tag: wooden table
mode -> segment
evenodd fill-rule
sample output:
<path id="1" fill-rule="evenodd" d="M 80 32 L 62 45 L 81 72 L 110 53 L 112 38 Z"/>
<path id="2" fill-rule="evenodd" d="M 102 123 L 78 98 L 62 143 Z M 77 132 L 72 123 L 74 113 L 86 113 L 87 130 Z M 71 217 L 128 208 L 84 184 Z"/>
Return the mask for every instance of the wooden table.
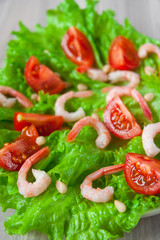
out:
<path id="1" fill-rule="evenodd" d="M 3 60 L 5 56 L 5 49 L 6 49 L 8 40 L 11 39 L 10 31 L 18 29 L 18 21 L 22 20 L 27 27 L 34 30 L 34 25 L 37 23 L 45 24 L 46 19 L 45 15 L 46 9 L 55 8 L 60 1 L 61 0 L 0 0 L 0 43 L 0 66 L 3 66 Z M 160 9 L 160 0 L 106 0 L 101 0 L 97 7 L 98 12 L 104 9 L 110 8 L 116 11 L 116 19 L 121 23 L 123 23 L 123 18 L 128 17 L 133 25 L 142 33 L 155 38 L 160 38 L 160 19 L 159 15 Z M 124 240 L 160 240 L 160 215 L 158 215 L 153 217 L 149 217 L 141 220 L 136 228 L 129 234 L 125 234 Z M 13 212 L 13 210 L 9 210 L 4 214 L 0 211 L 0 240 L 44 240 L 47 238 L 43 235 L 37 234 L 32 233 L 28 235 L 24 236 L 9 236 L 4 232 L 4 228 L 3 224 L 5 217 L 11 215 Z M 85 6 L 84 0 L 79 0 L 81 7 Z"/>

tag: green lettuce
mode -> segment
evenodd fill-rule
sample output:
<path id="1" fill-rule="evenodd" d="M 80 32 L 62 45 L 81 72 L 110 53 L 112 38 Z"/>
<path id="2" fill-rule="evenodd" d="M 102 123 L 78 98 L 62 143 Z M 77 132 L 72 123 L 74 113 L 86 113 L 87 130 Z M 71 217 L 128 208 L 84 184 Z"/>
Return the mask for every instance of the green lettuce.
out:
<path id="1" fill-rule="evenodd" d="M 159 207 L 160 201 L 159 196 L 147 196 L 138 194 L 131 189 L 127 184 L 124 177 L 123 171 L 100 179 L 94 182 L 94 186 L 103 188 L 107 185 L 114 187 L 115 191 L 113 200 L 106 203 L 95 203 L 83 198 L 80 192 L 80 185 L 86 176 L 101 167 L 124 163 L 126 154 L 129 152 L 145 154 L 142 144 L 142 139 L 140 136 L 130 140 L 123 140 L 113 137 L 111 142 L 107 148 L 103 150 L 97 148 L 95 142 L 97 135 L 96 131 L 90 127 L 84 127 L 74 142 L 70 143 L 65 142 L 69 130 L 61 131 L 56 131 L 46 138 L 46 146 L 49 146 L 50 154 L 47 158 L 42 160 L 33 167 L 45 171 L 52 177 L 52 182 L 46 191 L 39 196 L 34 198 L 25 198 L 19 194 L 17 186 L 17 172 L 10 172 L 0 169 L 0 204 L 3 211 L 9 208 L 15 209 L 16 213 L 12 216 L 7 218 L 5 225 L 6 232 L 11 235 L 16 234 L 25 234 L 33 229 L 44 233 L 48 235 L 49 239 L 63 239 L 63 235 L 69 240 L 89 240 L 116 239 L 123 236 L 124 232 L 128 232 L 135 227 L 142 215 L 149 210 Z M 160 47 L 160 41 L 149 38 L 137 32 L 126 19 L 123 27 L 115 21 L 113 11 L 109 10 L 99 14 L 94 10 L 97 1 L 91 0 L 86 0 L 86 9 L 80 9 L 78 5 L 72 0 L 66 0 L 54 10 L 49 10 L 47 14 L 47 26 L 43 27 L 37 24 L 33 33 L 20 22 L 20 30 L 12 33 L 17 37 L 9 42 L 4 66 L 0 71 L 0 84 L 12 87 L 18 90 L 30 98 L 33 91 L 27 84 L 24 77 L 24 69 L 29 57 L 35 55 L 41 63 L 46 65 L 54 71 L 59 73 L 62 79 L 72 84 L 71 90 L 77 91 L 77 83 L 84 83 L 94 92 L 93 96 L 86 98 L 78 98 L 69 100 L 66 104 L 65 108 L 69 111 L 75 111 L 81 106 L 89 117 L 96 110 L 102 121 L 104 109 L 106 105 L 105 99 L 107 94 L 101 94 L 101 89 L 108 84 L 89 79 L 85 74 L 80 74 L 75 70 L 76 66 L 66 58 L 61 47 L 61 42 L 62 38 L 69 27 L 75 26 L 85 34 L 91 43 L 95 56 L 95 67 L 101 68 L 107 61 L 109 48 L 112 41 L 117 35 L 122 35 L 132 40 L 138 50 L 140 45 L 146 42 L 152 42 Z M 52 95 L 44 94 L 40 92 L 40 102 L 35 102 L 33 107 L 26 110 L 17 103 L 13 109 L 0 108 L 0 147 L 2 148 L 4 143 L 13 141 L 20 133 L 13 130 L 13 117 L 15 112 L 22 111 L 46 114 L 54 114 L 54 104 L 60 94 Z M 153 114 L 154 122 L 160 121 L 160 82 L 158 74 L 159 70 L 159 62 L 157 56 L 150 55 L 147 59 L 143 60 L 137 70 L 141 77 L 141 82 L 137 89 L 142 95 L 152 91 L 156 97 L 148 104 Z M 142 127 L 148 124 L 138 103 L 130 97 L 123 97 L 124 102 Z M 67 184 L 68 189 L 66 194 L 60 194 L 55 187 L 55 181 L 58 179 Z M 119 213 L 114 205 L 114 199 L 118 199 L 126 204 L 127 209 L 125 213 Z M 148 65 L 154 67 L 158 72 L 150 76 L 144 74 L 144 66 Z M 160 146 L 159 135 L 155 140 L 157 146 Z M 31 175 L 29 173 L 29 179 L 33 180 Z M 72 127 L 71 122 L 67 127 Z M 159 154 L 156 158 L 160 159 Z"/>
<path id="2" fill-rule="evenodd" d="M 0 202 L 3 210 L 10 208 L 16 209 L 16 213 L 5 221 L 6 232 L 9 234 L 25 234 L 32 229 L 48 234 L 49 239 L 62 239 L 63 234 L 68 239 L 87 239 L 90 235 L 90 239 L 115 239 L 123 236 L 124 231 L 128 232 L 136 226 L 141 215 L 149 209 L 158 207 L 160 201 L 159 197 L 141 195 L 136 193 L 129 187 L 125 181 L 123 172 L 111 176 L 96 183 L 99 186 L 105 186 L 105 183 L 115 188 L 114 198 L 122 201 L 127 205 L 127 210 L 123 215 L 116 210 L 113 201 L 106 203 L 94 203 L 82 198 L 79 185 L 87 174 L 94 171 L 100 167 L 115 164 L 123 163 L 127 152 L 131 152 L 144 153 L 140 136 L 130 141 L 128 145 L 119 149 L 114 152 L 110 151 L 102 151 L 95 147 L 96 132 L 91 128 L 87 128 L 87 130 L 83 129 L 77 140 L 71 144 L 65 142 L 68 131 L 60 132 L 58 131 L 51 134 L 47 139 L 47 145 L 49 145 L 51 152 L 50 156 L 44 161 L 39 162 L 34 168 L 43 169 L 52 177 L 52 182 L 47 191 L 35 198 L 28 198 L 24 199 L 18 192 L 16 185 L 17 177 L 17 172 L 8 173 L 4 170 L 0 172 L 0 180 L 1 184 L 0 193 Z M 60 179 L 68 185 L 68 189 L 67 193 L 63 195 L 59 194 L 55 187 L 54 183 L 56 179 Z M 14 138 L 14 132 L 3 130 L 3 139 L 8 140 L 9 133 Z M 88 145 L 82 143 L 82 142 L 90 143 Z"/>

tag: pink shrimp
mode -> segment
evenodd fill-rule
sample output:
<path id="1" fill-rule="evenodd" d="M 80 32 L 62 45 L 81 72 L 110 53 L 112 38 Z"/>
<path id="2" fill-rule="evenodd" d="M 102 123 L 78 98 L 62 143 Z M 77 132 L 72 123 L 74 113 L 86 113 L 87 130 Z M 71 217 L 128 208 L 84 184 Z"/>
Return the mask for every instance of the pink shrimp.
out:
<path id="1" fill-rule="evenodd" d="M 87 199 L 94 202 L 106 202 L 112 199 L 114 191 L 114 188 L 111 186 L 106 187 L 103 189 L 98 188 L 96 189 L 92 187 L 92 182 L 97 179 L 105 175 L 112 174 L 123 170 L 124 168 L 124 164 L 118 164 L 120 165 L 116 165 L 102 168 L 87 176 L 84 180 L 80 187 L 82 196 Z"/>
<path id="2" fill-rule="evenodd" d="M 44 147 L 37 152 L 26 160 L 25 162 L 22 166 L 18 173 L 18 179 L 17 184 L 19 191 L 19 193 L 25 197 L 34 197 L 39 195 L 46 190 L 50 183 L 51 183 L 51 179 L 49 175 L 44 171 L 43 171 L 32 169 L 32 172 L 36 180 L 34 183 L 30 183 L 26 180 L 27 178 L 27 174 L 32 165 L 35 164 L 43 158 L 47 156 L 48 156 L 49 152 L 48 147 Z"/>
<path id="3" fill-rule="evenodd" d="M 140 93 L 135 89 L 130 88 L 126 87 L 112 87 L 114 88 L 109 87 L 109 88 L 102 89 L 103 93 L 104 92 L 108 90 L 110 90 L 106 98 L 107 103 L 108 103 L 114 98 L 118 96 L 123 96 L 125 95 L 133 97 L 139 104 L 140 105 L 145 116 L 149 121 L 152 121 L 153 119 L 152 114 L 146 102 Z"/>
<path id="4" fill-rule="evenodd" d="M 160 48 L 157 46 L 151 43 L 147 43 L 142 45 L 141 46 L 139 49 L 138 54 L 141 59 L 142 57 L 142 59 L 147 57 L 149 53 L 153 53 L 157 54 L 157 55 L 160 61 Z"/>
<path id="5" fill-rule="evenodd" d="M 91 68 L 87 66 L 81 66 L 77 68 L 77 70 L 79 73 L 83 73 L 86 72 L 87 76 L 93 80 L 102 81 L 100 82 L 105 82 L 109 79 L 108 78 L 107 74 L 103 71 L 99 69 L 93 68 Z"/>
<path id="6" fill-rule="evenodd" d="M 157 147 L 154 142 L 154 139 L 157 134 L 160 133 L 160 122 L 157 123 L 149 124 L 145 127 L 144 127 L 142 135 L 142 139 L 143 147 L 147 156 L 152 157 L 156 156 L 159 152 L 160 154 L 160 148 Z"/>
<path id="7" fill-rule="evenodd" d="M 20 104 L 27 108 L 29 108 L 33 106 L 32 102 L 21 93 L 17 91 L 16 90 L 6 86 L 0 86 L 0 93 L 4 94 L 5 95 L 10 95 L 16 98 Z"/>
<path id="8" fill-rule="evenodd" d="M 153 121 L 152 113 L 151 112 L 146 102 L 142 96 L 136 89 L 132 89 L 131 93 L 133 98 L 138 102 L 141 107 L 143 112 L 145 116 L 149 121 Z"/>
<path id="9" fill-rule="evenodd" d="M 85 115 L 85 113 L 81 106 L 76 112 L 67 112 L 64 108 L 66 101 L 72 98 L 81 98 L 89 97 L 93 95 L 93 92 L 91 91 L 80 91 L 75 93 L 72 91 L 70 91 L 60 96 L 57 100 L 55 104 L 55 115 L 59 115 L 63 117 L 65 123 L 66 122 L 73 122 L 78 120 L 84 117 Z"/>
<path id="10" fill-rule="evenodd" d="M 81 131 L 82 127 L 86 126 L 90 126 L 96 129 L 97 132 L 99 136 L 98 137 L 96 140 L 96 146 L 101 149 L 103 149 L 109 144 L 111 140 L 111 136 L 109 131 L 105 125 L 100 121 L 91 117 L 86 117 L 76 122 L 72 129 L 69 133 L 67 137 L 67 141 L 71 141 L 75 139 L 79 133 Z"/>
<path id="11" fill-rule="evenodd" d="M 10 108 L 15 104 L 16 100 L 16 98 L 7 98 L 2 94 L 0 92 L 0 106 L 8 108 Z"/>
<path id="12" fill-rule="evenodd" d="M 130 71 L 123 71 L 117 70 L 119 71 L 115 71 L 108 74 L 108 79 L 111 83 L 115 84 L 113 83 L 121 82 L 125 80 L 125 81 L 129 81 L 130 83 L 126 86 L 129 87 L 133 88 L 136 87 L 140 82 L 140 78 L 138 74 L 134 72 Z"/>

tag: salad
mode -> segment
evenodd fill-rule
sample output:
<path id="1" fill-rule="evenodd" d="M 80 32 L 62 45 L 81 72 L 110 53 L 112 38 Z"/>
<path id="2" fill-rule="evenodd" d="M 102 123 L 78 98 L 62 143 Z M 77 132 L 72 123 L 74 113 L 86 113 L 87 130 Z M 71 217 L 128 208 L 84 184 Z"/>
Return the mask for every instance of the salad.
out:
<path id="1" fill-rule="evenodd" d="M 64 234 L 67 240 L 94 239 L 116 239 L 123 236 L 125 232 L 130 232 L 137 224 L 141 216 L 148 211 L 159 208 L 160 200 L 160 171 L 159 154 L 160 102 L 160 81 L 159 77 L 160 41 L 149 38 L 136 31 L 126 19 L 123 26 L 117 23 L 111 10 L 98 14 L 95 10 L 96 0 L 86 0 L 86 8 L 82 9 L 72 0 L 66 0 L 55 9 L 47 11 L 47 27 L 37 25 L 33 33 L 20 22 L 20 30 L 12 33 L 17 37 L 9 42 L 4 67 L 0 69 L 0 194 L 0 204 L 4 212 L 9 208 L 16 209 L 15 215 L 8 217 L 4 224 L 6 232 L 11 235 L 18 234 L 23 235 L 32 230 L 36 230 L 48 235 L 48 239 L 63 239 Z"/>

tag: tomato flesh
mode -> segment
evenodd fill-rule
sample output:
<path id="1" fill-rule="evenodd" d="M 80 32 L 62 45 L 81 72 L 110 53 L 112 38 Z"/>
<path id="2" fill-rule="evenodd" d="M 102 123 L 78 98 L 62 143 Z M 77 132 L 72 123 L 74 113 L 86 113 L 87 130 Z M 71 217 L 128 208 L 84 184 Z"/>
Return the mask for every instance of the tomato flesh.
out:
<path id="1" fill-rule="evenodd" d="M 138 67 L 139 63 L 139 59 L 137 51 L 133 43 L 128 39 L 122 36 L 119 36 L 115 38 L 112 43 L 109 52 L 109 57 L 108 59 L 109 63 L 113 68 L 123 70 L 130 70 L 135 68 Z"/>
<path id="2" fill-rule="evenodd" d="M 26 160 L 29 157 L 35 153 L 40 149 L 39 145 L 36 144 L 36 139 L 38 136 L 38 134 L 36 129 L 32 124 L 30 127 L 26 127 L 22 132 L 21 135 L 10 144 L 8 143 L 4 144 L 4 146 L 0 151 L 0 167 L 1 167 L 6 170 L 11 171 L 18 171 L 23 164 Z"/>
<path id="3" fill-rule="evenodd" d="M 160 192 L 160 161 L 157 160 L 143 155 L 132 153 L 127 153 L 125 161 L 124 170 L 124 172 L 125 178 L 128 184 L 132 189 L 138 193 L 149 195 L 155 194 L 159 194 Z"/>
<path id="4" fill-rule="evenodd" d="M 28 84 L 33 90 L 37 92 L 43 90 L 45 94 L 46 93 L 49 93 L 50 95 L 55 94 L 60 92 L 64 89 L 65 85 L 65 83 L 61 80 L 59 76 L 46 66 L 42 64 L 40 64 L 38 60 L 33 56 L 31 56 L 28 61 L 25 67 L 25 70 L 24 75 L 25 73 L 25 78 Z"/>
<path id="5" fill-rule="evenodd" d="M 65 54 L 73 63 L 77 65 L 92 66 L 94 62 L 94 54 L 90 43 L 86 37 L 81 31 L 74 27 L 70 27 L 67 31 L 62 40 L 61 45 L 62 48 Z"/>
<path id="6" fill-rule="evenodd" d="M 58 130 L 60 129 L 63 123 L 63 117 L 61 116 L 45 115 L 30 113 L 26 113 L 16 112 L 14 116 L 14 126 L 15 130 L 20 131 L 26 126 L 30 126 L 32 124 L 35 126 L 40 136 L 41 135 L 46 136 L 50 135 L 53 131 Z"/>
<path id="7" fill-rule="evenodd" d="M 104 122 L 107 127 L 112 134 L 122 139 L 129 139 L 139 135 L 143 132 L 142 131 L 139 125 L 136 121 L 134 117 L 129 111 L 123 103 L 119 97 L 116 97 L 111 100 L 106 107 L 103 117 L 104 118 Z"/>

